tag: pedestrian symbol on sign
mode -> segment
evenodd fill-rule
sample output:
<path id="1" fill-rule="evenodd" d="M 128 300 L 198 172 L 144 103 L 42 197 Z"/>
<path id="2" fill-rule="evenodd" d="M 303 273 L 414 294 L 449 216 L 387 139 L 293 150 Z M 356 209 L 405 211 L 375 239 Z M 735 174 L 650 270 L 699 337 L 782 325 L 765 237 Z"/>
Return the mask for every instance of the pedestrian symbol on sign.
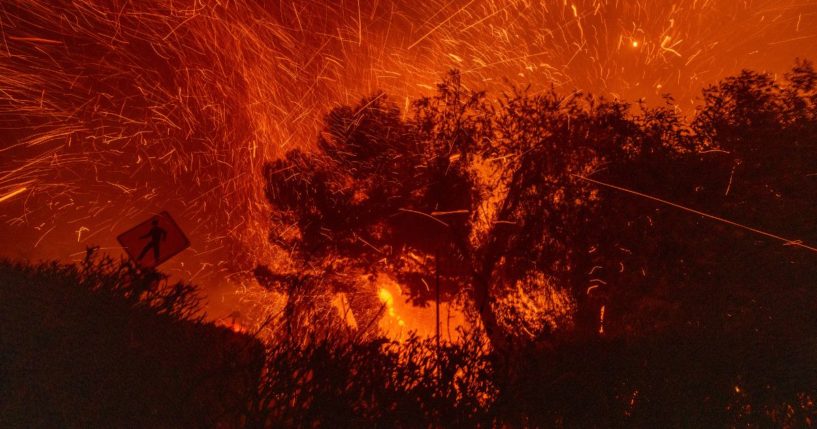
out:
<path id="1" fill-rule="evenodd" d="M 147 233 L 139 238 L 145 239 L 149 238 L 150 240 L 145 246 L 136 261 L 141 261 L 150 249 L 153 249 L 154 260 L 158 261 L 160 257 L 160 249 L 161 241 L 165 240 L 167 236 L 167 232 L 165 230 L 158 226 L 158 219 L 152 219 L 152 229 Z"/>
<path id="2" fill-rule="evenodd" d="M 175 222 L 167 212 L 163 212 L 121 234 L 117 239 L 134 262 L 143 267 L 155 267 L 171 258 L 189 246 L 190 242 Z"/>

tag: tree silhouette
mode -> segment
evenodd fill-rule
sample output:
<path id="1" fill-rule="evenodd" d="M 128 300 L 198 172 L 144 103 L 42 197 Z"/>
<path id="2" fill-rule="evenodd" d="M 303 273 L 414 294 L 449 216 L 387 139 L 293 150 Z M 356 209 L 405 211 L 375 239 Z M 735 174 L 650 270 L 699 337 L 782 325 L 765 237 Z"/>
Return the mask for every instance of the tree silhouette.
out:
<path id="1" fill-rule="evenodd" d="M 646 150 L 657 151 L 639 122 L 628 114 L 629 105 L 578 94 L 563 97 L 552 91 L 534 96 L 517 88 L 497 102 L 488 101 L 483 93 L 466 89 L 454 71 L 438 87 L 437 95 L 417 100 L 407 118 L 381 94 L 362 101 L 356 108 L 342 107 L 330 112 L 314 153 L 295 150 L 266 168 L 267 194 L 279 225 L 296 227 L 273 235 L 273 241 L 290 250 L 297 266 L 334 273 L 332 282 L 345 283 L 337 274 L 386 272 L 408 286 L 413 300 L 421 305 L 433 297 L 433 274 L 439 269 L 443 297 L 447 299 L 464 290 L 496 350 L 508 350 L 511 334 L 500 329 L 495 299 L 519 284 L 538 282 L 540 287 L 556 286 L 573 298 L 584 316 L 581 326 L 589 332 L 597 329 L 597 303 L 586 298 L 592 268 L 598 261 L 596 235 L 586 233 L 586 228 L 598 215 L 598 191 L 575 176 L 589 174 L 609 163 L 632 158 Z"/>
<path id="2" fill-rule="evenodd" d="M 345 284 L 341 275 L 386 273 L 407 286 L 414 302 L 422 305 L 434 297 L 434 273 L 438 270 L 444 300 L 463 292 L 497 350 L 510 350 L 517 332 L 506 327 L 515 316 L 498 303 L 519 288 L 552 289 L 568 298 L 574 337 L 598 333 L 603 305 L 608 333 L 651 331 L 697 317 L 704 308 L 717 308 L 711 315 L 727 312 L 737 288 L 764 283 L 800 284 L 812 274 L 813 263 L 779 243 L 764 241 L 761 247 L 752 233 L 583 180 L 592 177 L 789 237 L 813 238 L 815 141 L 815 72 L 809 62 L 798 62 L 783 83 L 763 74 L 745 71 L 703 91 L 703 104 L 692 121 L 685 121 L 669 97 L 665 106 L 632 108 L 628 103 L 580 94 L 534 93 L 516 87 L 494 101 L 464 86 L 454 71 L 438 87 L 436 95 L 417 100 L 405 115 L 382 94 L 330 112 L 315 151 L 293 151 L 267 168 L 267 194 L 280 224 L 296 227 L 274 237 L 301 266 L 332 274 L 335 284 Z M 549 338 L 548 324 L 532 337 Z"/>

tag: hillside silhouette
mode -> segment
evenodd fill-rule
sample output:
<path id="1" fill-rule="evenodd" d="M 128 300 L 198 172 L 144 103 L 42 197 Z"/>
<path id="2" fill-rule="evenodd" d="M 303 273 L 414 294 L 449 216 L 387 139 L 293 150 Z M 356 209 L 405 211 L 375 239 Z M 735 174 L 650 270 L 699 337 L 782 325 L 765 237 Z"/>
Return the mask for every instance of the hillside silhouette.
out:
<path id="1" fill-rule="evenodd" d="M 133 264 L 95 257 L 78 266 L 55 264 L 27 265 L 0 260 L 0 351 L 0 427 L 188 427 L 236 427 L 258 380 L 263 354 L 261 344 L 250 336 L 201 322 L 196 289 L 186 284 L 169 284 L 164 276 L 153 271 L 139 271 Z"/>

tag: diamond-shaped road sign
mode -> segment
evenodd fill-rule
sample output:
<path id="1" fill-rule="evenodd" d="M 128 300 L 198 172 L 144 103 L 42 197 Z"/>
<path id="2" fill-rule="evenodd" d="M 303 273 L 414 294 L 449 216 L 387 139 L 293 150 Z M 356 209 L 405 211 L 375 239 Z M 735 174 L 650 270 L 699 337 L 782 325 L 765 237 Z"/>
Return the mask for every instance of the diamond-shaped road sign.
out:
<path id="1" fill-rule="evenodd" d="M 119 235 L 117 239 L 132 260 L 142 267 L 155 267 L 166 261 L 188 247 L 190 243 L 186 236 L 167 211 L 160 213 Z"/>

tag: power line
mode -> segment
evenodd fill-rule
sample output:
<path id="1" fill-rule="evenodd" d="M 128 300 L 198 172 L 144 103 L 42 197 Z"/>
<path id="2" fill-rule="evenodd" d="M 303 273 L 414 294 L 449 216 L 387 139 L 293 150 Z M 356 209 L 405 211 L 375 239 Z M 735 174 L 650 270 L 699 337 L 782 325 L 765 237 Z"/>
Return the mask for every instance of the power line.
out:
<path id="1" fill-rule="evenodd" d="M 571 174 L 574 177 L 601 186 L 631 194 L 670 206 L 733 226 L 773 239 L 783 242 L 787 246 L 794 246 L 803 248 L 817 253 L 817 248 L 805 244 L 800 240 L 793 240 L 749 226 L 745 225 L 720 217 L 653 196 L 630 189 L 592 179 L 581 175 Z"/>

